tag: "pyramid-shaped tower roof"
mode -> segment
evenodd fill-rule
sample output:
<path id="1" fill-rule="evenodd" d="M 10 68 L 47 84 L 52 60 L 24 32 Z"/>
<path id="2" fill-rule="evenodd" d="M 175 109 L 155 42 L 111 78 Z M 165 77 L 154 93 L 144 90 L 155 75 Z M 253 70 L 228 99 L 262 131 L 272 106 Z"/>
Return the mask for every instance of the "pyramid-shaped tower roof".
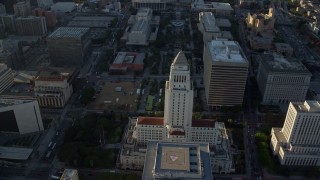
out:
<path id="1" fill-rule="evenodd" d="M 174 59 L 173 63 L 171 64 L 174 65 L 188 65 L 188 62 L 186 57 L 183 51 L 179 51 L 175 58 Z"/>

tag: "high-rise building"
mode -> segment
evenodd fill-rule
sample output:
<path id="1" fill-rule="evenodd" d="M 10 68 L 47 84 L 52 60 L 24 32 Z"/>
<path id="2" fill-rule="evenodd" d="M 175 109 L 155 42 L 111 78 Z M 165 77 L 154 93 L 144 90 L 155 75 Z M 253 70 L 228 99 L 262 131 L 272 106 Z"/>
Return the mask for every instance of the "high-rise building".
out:
<path id="1" fill-rule="evenodd" d="M 255 14 L 251 15 L 249 12 L 246 21 L 247 27 L 252 29 L 253 32 L 257 33 L 265 31 L 269 31 L 274 29 L 275 19 L 274 14 L 274 10 L 273 8 L 269 8 L 269 10 L 268 14 Z"/>
<path id="2" fill-rule="evenodd" d="M 51 27 L 51 28 L 55 27 L 57 23 L 57 19 L 55 13 L 53 11 L 41 9 L 42 8 L 35 8 L 32 12 L 33 15 L 39 17 L 45 17 L 45 19 L 47 27 Z"/>
<path id="3" fill-rule="evenodd" d="M 15 18 L 16 20 L 15 15 L 0 15 L 0 23 L 4 25 L 6 31 L 11 32 L 11 33 L 16 31 L 15 20 Z"/>
<path id="4" fill-rule="evenodd" d="M 6 13 L 6 9 L 4 4 L 0 3 L 0 15 L 5 15 Z"/>
<path id="5" fill-rule="evenodd" d="M 44 35 L 47 33 L 47 29 L 45 19 L 44 17 L 40 17 L 30 16 L 28 17 L 20 17 L 16 18 L 16 29 L 18 34 L 21 35 L 30 35 L 37 36 L 35 35 L 41 36 L 39 35 Z"/>
<path id="6" fill-rule="evenodd" d="M 6 64 L 0 63 L 0 93 L 1 93 L 13 85 L 14 82 L 12 71 Z"/>
<path id="7" fill-rule="evenodd" d="M 146 149 L 149 141 L 173 142 L 177 144 L 183 146 L 189 142 L 197 143 L 204 142 L 209 144 L 210 150 L 210 160 L 213 172 L 219 172 L 220 168 L 221 172 L 228 173 L 233 171 L 232 157 L 229 150 L 229 142 L 224 123 L 217 122 L 213 120 L 198 119 L 194 120 L 192 118 L 193 100 L 193 89 L 192 82 L 190 78 L 190 67 L 186 57 L 183 52 L 179 52 L 173 61 L 169 78 L 165 85 L 165 102 L 164 117 L 140 117 L 129 120 L 128 131 L 125 136 L 125 142 L 121 151 L 120 160 L 120 167 L 126 169 L 143 169 L 146 153 Z"/>
<path id="8" fill-rule="evenodd" d="M 25 17 L 30 15 L 31 11 L 30 0 L 23 0 L 25 1 L 20 1 L 13 5 L 14 9 L 14 14 L 18 17 Z"/>
<path id="9" fill-rule="evenodd" d="M 183 52 L 179 52 L 175 58 L 171 66 L 170 70 L 169 81 L 166 82 L 165 87 L 165 94 L 164 117 L 164 124 L 167 128 L 169 132 L 168 139 L 170 141 L 191 141 L 191 130 L 192 120 L 193 98 L 193 90 L 192 83 L 190 79 L 190 67 L 186 57 Z M 174 135 L 178 133 L 180 135 Z"/>
<path id="10" fill-rule="evenodd" d="M 57 66 L 70 66 L 70 65 L 79 67 L 83 65 L 85 61 L 88 54 L 89 49 L 91 45 L 90 28 L 70 27 L 60 27 L 52 33 L 47 37 L 47 44 L 50 57 L 52 63 Z"/>
<path id="11" fill-rule="evenodd" d="M 53 1 L 54 0 L 37 0 L 38 6 L 39 7 L 44 9 L 48 9 L 54 4 Z"/>
<path id="12" fill-rule="evenodd" d="M 320 102 L 318 101 L 305 101 L 303 102 L 290 102 L 284 124 L 282 128 L 272 128 L 271 133 L 271 141 L 270 145 L 274 155 L 278 156 L 281 165 L 298 166 L 320 166 Z"/>
<path id="13" fill-rule="evenodd" d="M 203 56 L 204 66 L 204 82 L 206 98 L 208 106 L 210 107 L 227 106 L 242 105 L 246 83 L 249 64 L 240 46 L 237 42 L 233 41 L 219 40 L 213 40 L 205 44 Z"/>
<path id="14" fill-rule="evenodd" d="M 38 103 L 35 98 L 26 97 L 4 96 L 0 96 L 0 131 L 5 132 L 10 132 L 23 134 L 28 133 L 36 132 L 44 130 L 40 111 Z"/>
<path id="15" fill-rule="evenodd" d="M 291 101 L 301 101 L 305 100 L 310 82 L 312 74 L 308 70 L 301 62 L 293 58 L 286 58 L 280 55 L 274 54 L 264 54 L 260 55 L 259 68 L 258 67 L 257 81 L 260 91 L 262 95 L 262 104 L 273 104 L 288 103 Z"/>

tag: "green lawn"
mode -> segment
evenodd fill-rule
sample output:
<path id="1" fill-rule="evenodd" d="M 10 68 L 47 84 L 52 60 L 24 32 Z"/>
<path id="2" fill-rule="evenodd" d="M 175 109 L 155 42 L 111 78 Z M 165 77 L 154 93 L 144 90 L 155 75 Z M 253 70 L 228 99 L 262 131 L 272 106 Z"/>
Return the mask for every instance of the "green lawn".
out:
<path id="1" fill-rule="evenodd" d="M 145 108 L 147 111 L 152 111 L 153 107 L 153 102 L 155 97 L 150 95 L 147 97 L 147 104 Z"/>

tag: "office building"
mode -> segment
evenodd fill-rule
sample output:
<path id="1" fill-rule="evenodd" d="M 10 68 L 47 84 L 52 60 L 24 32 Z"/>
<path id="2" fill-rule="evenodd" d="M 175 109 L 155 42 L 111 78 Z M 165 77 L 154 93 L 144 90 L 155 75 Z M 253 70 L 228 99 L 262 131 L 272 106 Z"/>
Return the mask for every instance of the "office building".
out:
<path id="1" fill-rule="evenodd" d="M 71 27 L 60 27 L 52 33 L 47 37 L 47 44 L 48 50 L 52 64 L 58 66 L 74 66 L 79 67 L 83 65 L 88 55 L 88 52 L 91 45 L 90 30 L 89 28 Z"/>
<path id="2" fill-rule="evenodd" d="M 148 143 L 146 156 L 142 178 L 143 180 L 162 179 L 178 179 L 209 180 L 213 179 L 212 175 L 210 159 L 210 151 L 208 143 L 175 143 L 165 142 L 149 141 Z"/>
<path id="3" fill-rule="evenodd" d="M 14 8 L 14 12 L 15 16 L 20 17 L 26 17 L 30 15 L 31 11 L 30 0 L 23 0 L 25 1 L 20 1 L 13 5 Z"/>
<path id="4" fill-rule="evenodd" d="M 44 35 L 47 33 L 47 29 L 45 19 L 44 17 L 40 17 L 30 16 L 28 17 L 20 17 L 16 18 L 16 30 L 19 35 L 23 35 L 40 36 Z"/>
<path id="5" fill-rule="evenodd" d="M 3 39 L 5 40 L 0 40 L 0 63 L 4 63 L 9 67 L 12 69 L 18 69 L 20 68 L 24 65 L 24 61 L 22 57 L 22 46 L 20 41 L 11 39 Z"/>
<path id="6" fill-rule="evenodd" d="M 55 13 L 53 11 L 41 9 L 42 8 L 36 8 L 32 11 L 34 16 L 40 17 L 44 17 L 45 19 L 45 20 L 47 27 L 52 28 L 54 28 L 55 27 L 57 23 L 57 19 Z"/>
<path id="7" fill-rule="evenodd" d="M 125 134 L 123 146 L 120 153 L 120 167 L 124 169 L 133 169 L 142 170 L 144 166 L 146 154 L 149 148 L 148 146 L 148 142 L 153 141 L 171 142 L 177 144 L 177 146 L 184 146 L 190 142 L 196 143 L 208 143 L 210 151 L 210 159 L 212 172 L 218 172 L 229 173 L 233 171 L 233 160 L 230 150 L 230 144 L 224 124 L 213 120 L 203 119 L 192 120 L 193 98 L 193 86 L 190 77 L 190 67 L 186 58 L 183 52 L 179 52 L 173 61 L 169 78 L 165 85 L 165 102 L 164 117 L 144 117 L 140 116 L 136 118 L 130 118 L 128 126 L 128 130 Z M 159 177 L 162 171 L 157 171 L 155 176 Z M 150 170 L 145 170 L 146 173 L 151 173 Z"/>
<path id="8" fill-rule="evenodd" d="M 213 40 L 205 44 L 203 56 L 204 66 L 204 84 L 207 103 L 210 108 L 222 106 L 227 106 L 242 105 L 246 83 L 249 64 L 240 46 L 237 42 L 233 41 L 219 40 Z"/>
<path id="9" fill-rule="evenodd" d="M 156 11 L 166 10 L 167 8 L 167 4 L 171 1 L 173 0 L 156 0 L 158 1 L 152 0 L 132 0 L 132 6 L 136 9 L 145 8 L 149 8 Z"/>
<path id="10" fill-rule="evenodd" d="M 53 0 L 37 0 L 38 7 L 45 9 L 50 9 L 50 8 L 53 4 Z"/>
<path id="11" fill-rule="evenodd" d="M 309 85 L 312 74 L 308 70 L 302 63 L 297 60 L 293 58 L 286 58 L 280 55 L 274 54 L 264 54 L 260 56 L 258 72 L 257 76 L 257 80 L 260 91 L 262 95 L 262 104 L 273 104 L 288 103 L 291 101 L 301 101 L 305 100 Z"/>
<path id="12" fill-rule="evenodd" d="M 222 39 L 226 39 L 231 40 L 233 39 L 231 33 L 228 31 L 221 31 L 217 21 L 212 12 L 200 12 L 199 15 L 199 20 L 198 29 L 202 32 L 203 36 L 203 41 L 205 42 L 221 38 Z M 229 20 L 225 19 L 222 19 L 218 21 L 220 22 L 224 22 L 223 24 L 221 23 L 221 25 L 226 26 L 228 26 L 228 21 L 230 22 Z"/>
<path id="13" fill-rule="evenodd" d="M 34 92 L 37 99 L 39 103 L 40 107 L 57 108 L 63 108 L 71 96 L 73 92 L 71 81 L 74 78 L 76 71 L 74 68 L 68 68 L 70 69 L 64 68 L 60 68 L 50 67 L 39 72 L 35 79 Z"/>
<path id="14" fill-rule="evenodd" d="M 76 8 L 76 4 L 73 2 L 57 2 L 52 5 L 51 6 L 51 11 L 52 11 L 58 14 L 58 15 L 74 11 Z"/>
<path id="15" fill-rule="evenodd" d="M 144 63 L 143 62 L 145 58 L 145 53 L 126 52 L 118 52 L 118 53 L 115 59 L 109 69 L 109 73 L 125 73 L 128 71 L 143 71 L 144 67 Z"/>
<path id="16" fill-rule="evenodd" d="M 16 31 L 15 23 L 15 19 L 16 19 L 15 15 L 0 15 L 0 22 L 3 26 L 4 24 L 5 29 L 7 32 L 11 32 L 12 33 Z"/>
<path id="17" fill-rule="evenodd" d="M 320 166 L 320 102 L 318 101 L 305 101 L 303 102 L 290 102 L 284 124 L 282 128 L 272 128 L 271 133 L 271 139 L 270 146 L 273 152 L 273 154 L 277 156 L 279 160 L 281 165 L 294 166 Z"/>
<path id="18" fill-rule="evenodd" d="M 127 40 L 127 45 L 148 45 L 150 41 L 152 41 L 156 40 L 157 33 L 160 20 L 159 16 L 153 16 L 152 13 L 152 9 L 148 8 L 140 8 L 135 16 L 131 16 L 128 21 L 129 28 L 128 26 L 127 30 L 130 29 L 130 31 L 125 32 L 124 36 L 122 38 L 123 40 Z"/>
<path id="19" fill-rule="evenodd" d="M 19 133 L 22 134 L 36 132 L 44 130 L 42 120 L 38 103 L 35 99 L 28 97 L 5 96 L 0 96 L 0 131 L 5 132 Z"/>
<path id="20" fill-rule="evenodd" d="M 60 180 L 79 180 L 78 171 L 75 169 L 65 169 L 61 177 L 60 176 Z"/>
<path id="21" fill-rule="evenodd" d="M 0 3 L 0 15 L 6 15 L 6 9 L 4 4 Z"/>
<path id="22" fill-rule="evenodd" d="M 275 49 L 278 54 L 283 54 L 281 55 L 290 56 L 288 57 L 292 56 L 293 52 L 293 48 L 289 45 L 291 44 L 283 43 L 274 43 Z"/>
<path id="23" fill-rule="evenodd" d="M 0 63 L 0 93 L 1 93 L 13 85 L 14 81 L 13 80 L 13 76 L 11 68 L 7 67 L 7 65 L 2 63 Z"/>
<path id="24" fill-rule="evenodd" d="M 191 4 L 191 9 L 192 11 L 201 12 L 214 12 L 212 13 L 216 16 L 229 16 L 232 14 L 233 10 L 233 9 L 229 3 L 215 2 L 204 2 L 204 0 L 194 0 Z"/>

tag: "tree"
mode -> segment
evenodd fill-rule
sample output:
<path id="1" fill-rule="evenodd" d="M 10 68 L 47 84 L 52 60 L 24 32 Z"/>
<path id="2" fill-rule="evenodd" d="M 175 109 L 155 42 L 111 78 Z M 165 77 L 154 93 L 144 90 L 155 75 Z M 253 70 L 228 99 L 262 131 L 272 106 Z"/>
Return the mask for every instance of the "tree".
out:
<path id="1" fill-rule="evenodd" d="M 81 103 L 85 105 L 89 104 L 92 100 L 93 97 L 95 93 L 95 89 L 93 88 L 87 88 L 83 90 L 82 95 L 80 101 Z"/>

